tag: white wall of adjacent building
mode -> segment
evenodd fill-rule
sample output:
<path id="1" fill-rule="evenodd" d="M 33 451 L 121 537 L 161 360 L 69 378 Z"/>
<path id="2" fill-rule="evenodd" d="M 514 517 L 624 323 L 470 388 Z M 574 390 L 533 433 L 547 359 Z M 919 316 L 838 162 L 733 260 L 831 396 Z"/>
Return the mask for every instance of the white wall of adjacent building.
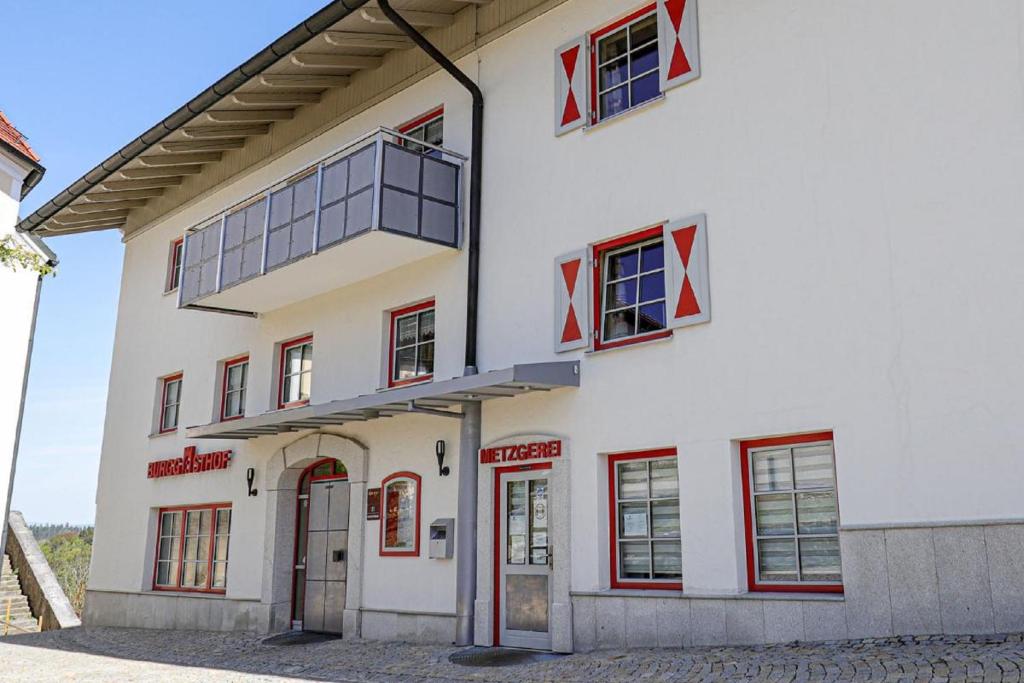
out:
<path id="1" fill-rule="evenodd" d="M 558 433 L 572 442 L 572 589 L 591 591 L 608 585 L 606 453 L 669 446 L 678 447 L 684 580 L 694 593 L 729 594 L 746 590 L 738 441 L 745 439 L 833 429 L 842 526 L 961 522 L 1024 518 L 1020 500 L 1024 310 L 1020 281 L 1024 116 L 1016 3 L 1006 0 L 977 4 L 906 2 L 876 11 L 808 0 L 779 0 L 743 7 L 707 1 L 700 4 L 701 78 L 650 106 L 603 125 L 557 137 L 552 134 L 553 49 L 630 8 L 613 0 L 566 2 L 458 62 L 480 83 L 487 101 L 480 293 L 480 369 L 489 370 L 527 362 L 580 359 L 582 387 L 485 404 L 484 443 L 515 433 Z M 275 342 L 314 334 L 313 404 L 378 391 L 385 311 L 432 296 L 437 300 L 437 380 L 462 375 L 466 252 L 436 256 L 251 320 L 177 309 L 175 296 L 163 294 L 169 244 L 184 231 L 378 125 L 394 126 L 444 103 L 446 148 L 469 153 L 469 97 L 444 74 L 435 74 L 144 229 L 127 240 L 99 484 L 91 590 L 147 591 L 154 508 L 229 500 L 235 506 L 227 597 L 259 599 L 267 529 L 263 497 L 247 497 L 244 468 L 263 466 L 296 435 L 199 444 L 200 450 L 237 449 L 228 471 L 147 481 L 145 463 L 178 456 L 189 442 L 183 432 L 152 437 L 158 378 L 183 370 L 182 426 L 209 423 L 219 404 L 217 362 L 249 352 L 248 416 L 272 409 Z M 707 214 L 712 320 L 658 342 L 599 353 L 553 351 L 555 257 L 634 229 L 697 213 Z M 369 447 L 369 487 L 398 470 L 416 469 L 423 477 L 421 525 L 456 514 L 457 472 L 437 478 L 432 446 L 436 438 L 458 444 L 457 424 L 411 415 L 336 429 Z M 377 556 L 377 522 L 367 522 L 364 603 L 371 608 L 449 613 L 454 609 L 454 562 Z M 301 261 L 287 268 L 301 279 Z"/>

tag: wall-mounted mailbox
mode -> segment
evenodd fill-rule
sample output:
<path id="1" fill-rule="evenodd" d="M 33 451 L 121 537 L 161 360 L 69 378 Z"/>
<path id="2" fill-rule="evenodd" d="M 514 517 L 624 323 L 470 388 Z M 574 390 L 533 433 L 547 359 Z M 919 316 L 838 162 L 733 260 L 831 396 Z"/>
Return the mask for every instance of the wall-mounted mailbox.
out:
<path id="1" fill-rule="evenodd" d="M 453 556 L 454 544 L 454 518 L 442 518 L 434 520 L 430 525 L 429 556 L 432 559 L 451 559 Z"/>

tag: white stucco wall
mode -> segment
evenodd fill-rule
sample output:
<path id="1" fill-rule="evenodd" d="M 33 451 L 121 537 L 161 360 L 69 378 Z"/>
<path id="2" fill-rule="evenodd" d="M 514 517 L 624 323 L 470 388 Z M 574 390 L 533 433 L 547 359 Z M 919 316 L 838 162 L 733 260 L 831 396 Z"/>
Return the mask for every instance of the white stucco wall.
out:
<path id="1" fill-rule="evenodd" d="M 1022 19 L 1013 0 L 969 4 L 912 0 L 873 9 L 807 0 L 774 0 L 743 7 L 708 0 L 700 4 L 702 77 L 650 107 L 605 125 L 555 138 L 552 131 L 553 48 L 623 12 L 615 0 L 577 0 L 565 3 L 459 62 L 479 80 L 487 98 L 480 298 L 480 369 L 536 361 L 582 358 L 581 389 L 487 404 L 484 411 L 484 443 L 514 432 L 551 432 L 572 438 L 573 589 L 590 590 L 607 584 L 604 452 L 674 445 L 679 449 L 685 576 L 688 590 L 729 593 L 744 587 L 737 440 L 833 428 L 843 525 L 1024 517 L 1019 495 L 1024 369 L 1018 341 L 1024 331 L 1018 269 L 1024 247 L 1017 225 L 1024 203 L 1019 189 L 1024 151 L 1024 101 L 1017 57 Z M 445 146 L 469 152 L 469 98 L 444 75 L 435 75 L 156 224 L 127 242 L 98 495 L 97 529 L 91 588 L 139 591 L 152 558 L 145 553 L 147 510 L 164 505 L 232 500 L 236 513 L 228 596 L 258 598 L 263 531 L 262 499 L 245 497 L 244 468 L 259 467 L 285 440 L 201 443 L 200 450 L 236 447 L 239 457 L 227 472 L 147 482 L 144 463 L 181 454 L 184 432 L 150 439 L 157 377 L 184 370 L 182 425 L 209 423 L 217 390 L 216 362 L 248 351 L 251 355 L 248 415 L 270 407 L 274 342 L 312 332 L 315 338 L 314 403 L 375 391 L 379 385 L 382 311 L 432 295 L 438 302 L 438 379 L 462 374 L 465 253 L 439 256 L 253 320 L 176 310 L 173 297 L 162 295 L 168 244 L 185 229 L 377 125 L 393 125 L 445 103 Z M 658 221 L 700 212 L 707 213 L 713 321 L 665 341 L 606 353 L 553 353 L 553 259 L 560 254 Z M 342 429 L 370 447 L 370 487 L 397 469 L 414 469 L 424 475 L 423 526 L 435 517 L 454 516 L 457 472 L 439 481 L 430 445 L 439 437 L 457 443 L 457 424 L 404 416 Z M 368 526 L 365 602 L 371 607 L 449 612 L 454 609 L 454 564 L 424 559 L 378 558 L 372 521 Z M 302 278 L 303 263 L 288 266 Z"/>

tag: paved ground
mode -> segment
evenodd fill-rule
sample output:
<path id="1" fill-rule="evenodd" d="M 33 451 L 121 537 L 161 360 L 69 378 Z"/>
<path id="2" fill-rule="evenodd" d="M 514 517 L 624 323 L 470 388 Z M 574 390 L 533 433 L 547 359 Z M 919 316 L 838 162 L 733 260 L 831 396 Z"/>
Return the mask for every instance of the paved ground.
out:
<path id="1" fill-rule="evenodd" d="M 247 635 L 95 628 L 82 628 L 63 631 L 19 635 L 0 639 L 0 681 L 319 681 L 377 682 L 398 681 L 551 681 L 566 682 L 693 680 L 832 681 L 856 680 L 920 681 L 1021 681 L 1024 668 L 1024 635 L 965 637 L 908 638 L 754 647 L 611 651 L 551 658 L 546 661 L 504 668 L 465 667 L 450 663 L 447 658 L 458 649 L 397 644 L 340 641 L 284 646 L 265 644 L 258 638 Z"/>

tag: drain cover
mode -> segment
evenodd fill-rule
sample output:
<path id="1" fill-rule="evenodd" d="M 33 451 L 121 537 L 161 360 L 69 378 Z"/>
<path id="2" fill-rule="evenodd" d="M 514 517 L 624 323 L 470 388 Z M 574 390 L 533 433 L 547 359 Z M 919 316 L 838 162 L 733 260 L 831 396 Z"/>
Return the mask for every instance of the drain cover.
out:
<path id="1" fill-rule="evenodd" d="M 449 658 L 450 663 L 466 666 L 489 667 L 501 667 L 522 665 L 553 660 L 563 656 L 551 653 L 503 648 L 495 648 L 473 647 L 452 654 Z"/>
<path id="2" fill-rule="evenodd" d="M 262 641 L 263 644 L 275 646 L 287 646 L 313 644 L 331 641 L 341 638 L 341 635 L 303 631 L 294 631 L 281 634 L 267 638 Z"/>

